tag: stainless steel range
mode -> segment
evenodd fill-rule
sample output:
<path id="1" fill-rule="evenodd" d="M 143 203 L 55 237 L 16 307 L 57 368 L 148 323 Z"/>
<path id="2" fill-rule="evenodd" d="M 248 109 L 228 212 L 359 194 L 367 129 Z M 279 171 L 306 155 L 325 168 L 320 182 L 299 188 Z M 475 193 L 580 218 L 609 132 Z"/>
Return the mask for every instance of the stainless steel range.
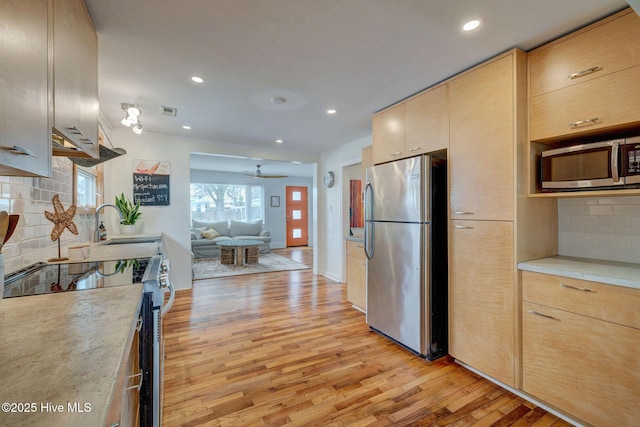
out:
<path id="1" fill-rule="evenodd" d="M 84 262 L 60 264 L 37 263 L 15 272 L 6 275 L 3 297 L 10 298 L 62 292 L 87 291 L 92 289 L 117 286 L 124 286 L 134 283 L 143 283 L 143 295 L 140 315 L 142 325 L 139 331 L 140 337 L 139 358 L 141 371 L 143 376 L 140 391 L 140 426 L 162 426 L 161 416 L 163 389 L 163 372 L 162 317 L 172 306 L 175 296 L 175 290 L 169 279 L 169 261 L 161 255 L 155 255 L 147 258 L 124 259 L 115 261 Z M 165 304 L 165 294 L 168 290 L 170 294 Z"/>

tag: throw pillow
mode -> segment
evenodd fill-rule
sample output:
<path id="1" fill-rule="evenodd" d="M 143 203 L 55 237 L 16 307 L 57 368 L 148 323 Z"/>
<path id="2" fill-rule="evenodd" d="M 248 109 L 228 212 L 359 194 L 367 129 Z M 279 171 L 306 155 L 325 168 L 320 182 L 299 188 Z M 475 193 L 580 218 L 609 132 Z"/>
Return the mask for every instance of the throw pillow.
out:
<path id="1" fill-rule="evenodd" d="M 192 227 L 195 228 L 208 228 L 206 229 L 214 228 L 223 235 L 228 235 L 229 228 L 228 227 L 227 221 L 207 222 L 195 220 L 192 220 Z"/>
<path id="2" fill-rule="evenodd" d="M 201 234 L 203 237 L 211 240 L 222 235 L 222 234 L 218 232 L 215 228 L 211 228 L 209 229 L 201 232 Z"/>
<path id="3" fill-rule="evenodd" d="M 262 220 L 258 220 L 254 222 L 243 222 L 231 220 L 229 231 L 229 236 L 257 236 L 262 228 Z"/>

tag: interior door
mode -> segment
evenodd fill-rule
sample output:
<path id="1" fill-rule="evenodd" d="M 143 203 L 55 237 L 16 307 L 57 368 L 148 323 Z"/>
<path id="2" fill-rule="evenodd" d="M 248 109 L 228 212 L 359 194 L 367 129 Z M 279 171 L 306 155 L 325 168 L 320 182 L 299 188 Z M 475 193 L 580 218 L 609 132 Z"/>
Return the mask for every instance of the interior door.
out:
<path id="1" fill-rule="evenodd" d="M 294 246 L 304 246 L 308 245 L 308 196 L 307 187 L 301 186 L 286 186 L 286 230 L 287 236 L 286 241 L 287 247 Z"/>

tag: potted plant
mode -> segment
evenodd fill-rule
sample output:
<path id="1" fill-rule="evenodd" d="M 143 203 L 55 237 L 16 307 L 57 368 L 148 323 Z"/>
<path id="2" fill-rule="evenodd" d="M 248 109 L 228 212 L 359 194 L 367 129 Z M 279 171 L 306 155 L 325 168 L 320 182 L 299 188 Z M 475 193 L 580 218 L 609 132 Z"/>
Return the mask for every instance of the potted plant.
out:
<path id="1" fill-rule="evenodd" d="M 138 200 L 135 205 L 129 200 L 125 198 L 124 192 L 120 197 L 115 197 L 115 204 L 122 214 L 123 219 L 120 222 L 122 234 L 134 234 L 136 231 L 136 222 L 141 216 L 141 212 L 139 212 L 140 205 L 140 201 Z"/>

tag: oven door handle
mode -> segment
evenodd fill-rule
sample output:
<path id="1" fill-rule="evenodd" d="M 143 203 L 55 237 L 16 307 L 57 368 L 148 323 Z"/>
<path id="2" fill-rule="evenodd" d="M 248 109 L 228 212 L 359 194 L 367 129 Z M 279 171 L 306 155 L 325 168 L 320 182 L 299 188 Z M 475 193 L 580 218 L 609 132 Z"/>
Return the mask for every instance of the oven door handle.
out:
<path id="1" fill-rule="evenodd" d="M 170 282 L 166 285 L 169 290 L 170 295 L 168 300 L 166 304 L 161 308 L 161 313 L 160 311 L 161 316 L 164 316 L 166 312 L 168 312 L 171 308 L 174 302 L 175 298 L 175 289 L 172 283 Z"/>

